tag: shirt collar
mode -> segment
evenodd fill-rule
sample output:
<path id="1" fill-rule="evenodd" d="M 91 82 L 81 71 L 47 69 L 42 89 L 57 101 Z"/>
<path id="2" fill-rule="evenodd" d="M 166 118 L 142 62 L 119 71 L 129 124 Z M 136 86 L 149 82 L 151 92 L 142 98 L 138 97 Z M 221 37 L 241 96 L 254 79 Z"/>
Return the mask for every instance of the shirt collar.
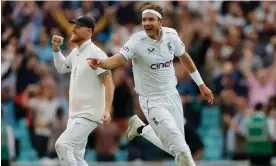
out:
<path id="1" fill-rule="evenodd" d="M 82 44 L 81 45 L 78 49 L 80 52 L 89 44 L 92 43 L 91 39 L 90 39 L 86 41 Z"/>

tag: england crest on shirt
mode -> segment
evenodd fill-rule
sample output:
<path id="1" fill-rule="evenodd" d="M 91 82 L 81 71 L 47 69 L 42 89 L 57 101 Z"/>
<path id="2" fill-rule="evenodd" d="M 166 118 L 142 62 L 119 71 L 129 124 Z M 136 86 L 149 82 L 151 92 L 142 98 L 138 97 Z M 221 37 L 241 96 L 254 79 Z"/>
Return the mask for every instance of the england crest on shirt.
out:
<path id="1" fill-rule="evenodd" d="M 170 42 L 168 42 L 167 45 L 168 49 L 170 54 L 173 54 L 173 50 L 172 46 Z"/>

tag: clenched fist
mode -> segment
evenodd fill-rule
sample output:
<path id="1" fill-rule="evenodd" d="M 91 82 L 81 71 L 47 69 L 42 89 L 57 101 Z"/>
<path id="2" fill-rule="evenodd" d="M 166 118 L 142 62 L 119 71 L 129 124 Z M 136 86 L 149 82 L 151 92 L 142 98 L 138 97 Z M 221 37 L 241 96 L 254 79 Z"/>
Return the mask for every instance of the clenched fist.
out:
<path id="1" fill-rule="evenodd" d="M 54 35 L 52 38 L 52 44 L 54 51 L 55 52 L 56 52 L 60 51 L 60 47 L 63 43 L 64 38 L 60 36 Z"/>

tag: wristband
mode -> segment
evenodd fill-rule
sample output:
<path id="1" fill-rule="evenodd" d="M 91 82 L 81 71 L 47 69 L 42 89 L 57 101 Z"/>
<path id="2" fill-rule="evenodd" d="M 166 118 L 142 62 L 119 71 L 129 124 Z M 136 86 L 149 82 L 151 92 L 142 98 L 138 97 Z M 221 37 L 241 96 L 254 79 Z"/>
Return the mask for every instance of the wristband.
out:
<path id="1" fill-rule="evenodd" d="M 194 70 L 194 72 L 189 74 L 197 85 L 198 86 L 202 85 L 200 84 L 204 84 L 204 83 L 197 69 L 195 72 Z"/>

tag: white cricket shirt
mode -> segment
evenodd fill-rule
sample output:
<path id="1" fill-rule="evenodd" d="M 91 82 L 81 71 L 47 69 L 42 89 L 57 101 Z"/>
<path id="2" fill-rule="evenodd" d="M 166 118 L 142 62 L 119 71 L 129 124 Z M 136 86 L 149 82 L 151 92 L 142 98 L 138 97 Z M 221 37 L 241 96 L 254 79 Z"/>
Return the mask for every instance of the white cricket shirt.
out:
<path id="1" fill-rule="evenodd" d="M 55 66 L 59 72 L 62 74 L 67 72 L 71 72 L 70 84 L 69 97 L 69 116 L 77 116 L 87 118 L 97 122 L 102 123 L 101 119 L 105 108 L 105 89 L 104 84 L 102 84 L 98 76 L 106 70 L 100 68 L 94 71 L 88 64 L 87 58 L 91 57 L 98 58 L 102 59 L 108 56 L 90 40 L 88 40 L 82 44 L 79 48 L 74 48 L 70 54 L 66 58 L 59 52 L 54 52 L 54 60 Z"/>
<path id="2" fill-rule="evenodd" d="M 174 56 L 181 56 L 185 53 L 185 48 L 184 44 L 179 37 L 176 31 L 172 28 L 162 27 L 161 30 L 161 39 L 158 41 L 154 40 L 147 36 L 146 32 L 144 31 L 139 32 L 132 35 L 128 42 L 121 48 L 119 53 L 123 55 L 126 60 L 132 59 L 134 79 L 135 85 L 135 91 L 140 95 L 145 96 L 149 96 L 160 95 L 165 94 L 173 90 L 175 90 L 177 82 L 173 65 Z"/>

